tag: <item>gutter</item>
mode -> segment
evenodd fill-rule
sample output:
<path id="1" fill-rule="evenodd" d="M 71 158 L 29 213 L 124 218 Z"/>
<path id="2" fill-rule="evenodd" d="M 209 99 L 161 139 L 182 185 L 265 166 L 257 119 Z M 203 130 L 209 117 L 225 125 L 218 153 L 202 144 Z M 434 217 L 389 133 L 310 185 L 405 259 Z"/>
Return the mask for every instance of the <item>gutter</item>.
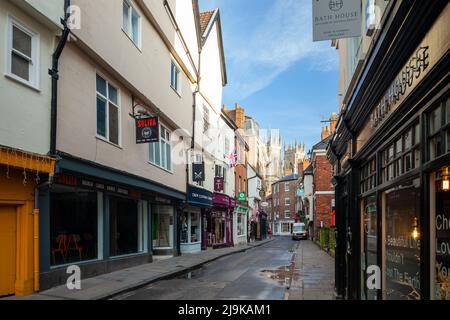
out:
<path id="1" fill-rule="evenodd" d="M 69 18 L 68 10 L 70 6 L 70 0 L 65 0 L 64 5 L 65 18 L 61 19 L 61 23 L 64 27 L 62 35 L 57 47 L 54 52 L 52 56 L 52 69 L 49 70 L 49 74 L 52 78 L 51 91 L 51 121 L 50 144 L 50 154 L 55 156 L 56 152 L 56 144 L 57 122 L 58 91 L 59 69 L 59 60 L 63 50 L 66 44 L 70 31 L 67 22 Z"/>

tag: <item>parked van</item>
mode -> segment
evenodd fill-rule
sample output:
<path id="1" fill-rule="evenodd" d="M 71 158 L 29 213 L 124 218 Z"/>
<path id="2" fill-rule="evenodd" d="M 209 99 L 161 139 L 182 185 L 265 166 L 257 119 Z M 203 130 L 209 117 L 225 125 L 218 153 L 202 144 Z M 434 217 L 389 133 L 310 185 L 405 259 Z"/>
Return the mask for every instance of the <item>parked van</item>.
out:
<path id="1" fill-rule="evenodd" d="M 307 239 L 307 233 L 306 228 L 304 223 L 295 223 L 293 224 L 292 239 L 294 240 Z"/>

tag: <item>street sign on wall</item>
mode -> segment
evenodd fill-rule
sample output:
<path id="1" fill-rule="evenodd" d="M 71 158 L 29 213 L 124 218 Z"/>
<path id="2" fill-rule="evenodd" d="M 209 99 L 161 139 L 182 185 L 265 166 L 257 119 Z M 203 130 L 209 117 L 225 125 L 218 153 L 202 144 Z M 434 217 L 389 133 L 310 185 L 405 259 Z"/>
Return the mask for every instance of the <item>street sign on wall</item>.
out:
<path id="1" fill-rule="evenodd" d="M 159 121 L 158 117 L 142 117 L 140 118 L 136 118 L 136 144 L 148 143 L 159 142 Z"/>
<path id="2" fill-rule="evenodd" d="M 313 10 L 313 41 L 331 40 L 335 39 L 355 37 L 361 36 L 362 22 L 361 15 L 362 17 L 362 4 L 361 0 L 312 0 Z"/>

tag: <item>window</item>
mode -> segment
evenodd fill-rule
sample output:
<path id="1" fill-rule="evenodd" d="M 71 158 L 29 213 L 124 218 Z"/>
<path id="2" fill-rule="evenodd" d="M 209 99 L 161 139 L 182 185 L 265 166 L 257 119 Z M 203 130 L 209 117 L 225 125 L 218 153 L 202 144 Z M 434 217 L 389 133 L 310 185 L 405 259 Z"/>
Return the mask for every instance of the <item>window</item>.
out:
<path id="1" fill-rule="evenodd" d="M 428 116 L 428 160 L 432 160 L 450 151 L 450 99 L 447 98 L 447 101 L 442 101 L 436 109 L 431 112 Z"/>
<path id="2" fill-rule="evenodd" d="M 290 198 L 285 198 L 285 205 L 290 205 Z"/>
<path id="3" fill-rule="evenodd" d="M 207 106 L 203 105 L 203 133 L 207 133 L 207 132 L 210 128 L 210 117 L 209 110 Z"/>
<path id="4" fill-rule="evenodd" d="M 224 147 L 225 155 L 228 157 L 230 154 L 230 141 L 226 136 L 224 139 Z"/>
<path id="5" fill-rule="evenodd" d="M 376 184 L 376 160 L 372 158 L 367 164 L 363 166 L 360 172 L 360 193 L 364 193 L 375 188 Z"/>
<path id="6" fill-rule="evenodd" d="M 190 212 L 184 212 L 181 217 L 181 232 L 180 239 L 181 243 L 186 244 L 191 244 L 200 242 L 200 213 Z"/>
<path id="7" fill-rule="evenodd" d="M 285 192 L 289 192 L 290 190 L 289 182 L 285 182 Z"/>
<path id="8" fill-rule="evenodd" d="M 39 35 L 35 33 L 11 17 L 8 17 L 8 32 L 7 55 L 7 61 L 6 74 L 10 77 L 18 81 L 36 88 L 39 86 Z"/>
<path id="9" fill-rule="evenodd" d="M 151 228 L 152 232 L 153 248 L 172 248 L 174 241 L 174 207 L 170 206 L 160 205 L 153 205 L 152 208 L 151 221 L 152 219 L 152 226 Z"/>
<path id="10" fill-rule="evenodd" d="M 237 216 L 237 234 L 238 236 L 242 236 L 245 235 L 246 231 L 246 223 L 245 214 L 239 213 Z"/>
<path id="11" fill-rule="evenodd" d="M 140 48 L 141 43 L 141 24 L 140 17 L 137 11 L 133 8 L 128 0 L 124 0 L 123 3 L 123 23 L 122 30 L 126 33 L 136 46 Z"/>
<path id="12" fill-rule="evenodd" d="M 405 131 L 393 144 L 389 145 L 386 149 L 381 152 L 381 181 L 386 182 L 391 180 L 419 167 L 421 159 L 420 154 L 420 127 L 419 123 L 417 123 Z M 370 178 L 373 172 L 364 172 L 362 177 L 363 182 L 367 185 L 361 185 L 361 191 L 366 192 L 373 188 L 371 183 L 375 181 L 370 181 Z M 368 177 L 364 177 L 364 174 L 368 174 Z"/>
<path id="13" fill-rule="evenodd" d="M 96 79 L 97 103 L 97 135 L 119 146 L 119 120 L 120 110 L 118 102 L 118 90 L 100 76 L 98 74 Z"/>
<path id="14" fill-rule="evenodd" d="M 180 71 L 177 65 L 172 60 L 171 65 L 171 87 L 178 93 L 180 93 Z"/>
<path id="15" fill-rule="evenodd" d="M 285 210 L 284 214 L 285 218 L 290 218 L 291 216 L 290 211 L 289 210 Z"/>
<path id="16" fill-rule="evenodd" d="M 168 171 L 172 171 L 171 144 L 170 140 L 171 138 L 171 134 L 168 129 L 161 125 L 160 126 L 160 141 L 156 143 L 149 143 L 149 161 L 154 164 Z"/>

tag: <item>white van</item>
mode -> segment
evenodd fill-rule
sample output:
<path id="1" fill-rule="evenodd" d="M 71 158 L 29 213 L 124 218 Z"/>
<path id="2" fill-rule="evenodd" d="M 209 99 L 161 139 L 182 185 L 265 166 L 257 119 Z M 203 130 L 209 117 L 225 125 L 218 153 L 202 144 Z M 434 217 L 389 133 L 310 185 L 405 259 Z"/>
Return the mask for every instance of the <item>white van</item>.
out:
<path id="1" fill-rule="evenodd" d="M 293 224 L 292 239 L 294 240 L 307 239 L 307 233 L 306 228 L 304 223 L 295 223 Z"/>

